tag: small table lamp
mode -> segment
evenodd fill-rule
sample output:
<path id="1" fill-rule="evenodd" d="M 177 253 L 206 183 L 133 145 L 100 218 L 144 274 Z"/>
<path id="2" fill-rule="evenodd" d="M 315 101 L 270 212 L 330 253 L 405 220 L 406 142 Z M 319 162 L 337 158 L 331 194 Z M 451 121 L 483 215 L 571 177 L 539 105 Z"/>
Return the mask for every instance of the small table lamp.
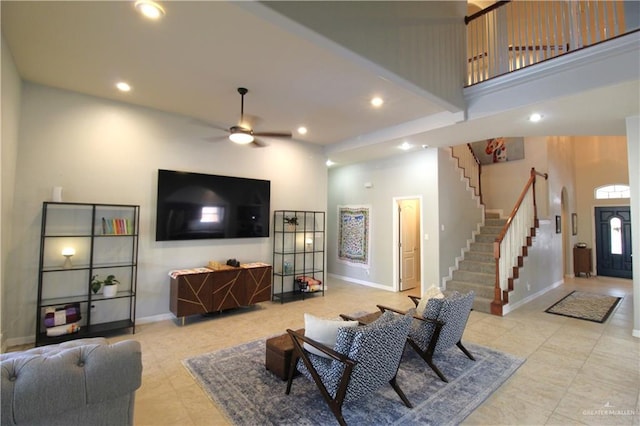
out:
<path id="1" fill-rule="evenodd" d="M 75 249 L 71 247 L 67 247 L 63 249 L 61 254 L 66 258 L 64 263 L 63 266 L 64 269 L 71 269 L 72 267 L 71 257 L 76 254 L 75 253 Z"/>

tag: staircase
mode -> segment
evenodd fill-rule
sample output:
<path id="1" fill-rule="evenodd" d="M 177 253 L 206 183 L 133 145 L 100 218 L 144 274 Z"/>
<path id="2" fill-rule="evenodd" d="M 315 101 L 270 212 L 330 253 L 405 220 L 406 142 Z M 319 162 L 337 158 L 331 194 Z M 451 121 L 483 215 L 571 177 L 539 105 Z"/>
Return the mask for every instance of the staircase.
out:
<path id="1" fill-rule="evenodd" d="M 446 290 L 455 290 L 462 293 L 466 293 L 471 290 L 475 291 L 473 309 L 480 312 L 491 313 L 491 302 L 493 301 L 496 276 L 496 264 L 493 253 L 494 241 L 506 223 L 506 219 L 501 219 L 497 213 L 485 213 L 485 224 L 477 235 L 469 250 L 464 253 L 464 258 L 458 264 L 458 269 L 453 271 L 452 278 L 446 285 Z"/>
<path id="2" fill-rule="evenodd" d="M 458 261 L 457 269 L 452 271 L 451 278 L 446 284 L 446 289 L 466 293 L 473 289 L 475 293 L 473 309 L 477 311 L 502 316 L 504 307 L 509 303 L 509 293 L 514 290 L 515 282 L 519 276 L 519 270 L 524 266 L 524 259 L 528 254 L 528 248 L 532 246 L 536 231 L 539 226 L 535 197 L 535 184 L 538 176 L 548 180 L 548 174 L 537 172 L 533 167 L 530 171 L 530 176 L 508 219 L 501 219 L 499 214 L 485 212 L 485 222 L 471 244 L 468 251 L 463 252 L 463 259 Z M 463 178 L 468 180 L 468 188 L 474 189 L 474 196 L 478 196 L 482 204 L 481 175 L 481 165 L 471 148 L 468 144 L 451 148 L 451 153 L 462 173 Z"/>

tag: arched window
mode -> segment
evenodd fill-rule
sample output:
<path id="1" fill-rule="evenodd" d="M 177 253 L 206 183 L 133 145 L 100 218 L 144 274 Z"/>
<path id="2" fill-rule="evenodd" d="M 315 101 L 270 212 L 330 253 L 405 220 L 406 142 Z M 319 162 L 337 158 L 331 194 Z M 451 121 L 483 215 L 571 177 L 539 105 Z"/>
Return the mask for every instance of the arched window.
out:
<path id="1" fill-rule="evenodd" d="M 629 185 L 617 184 L 612 185 L 607 185 L 599 187 L 595 189 L 595 199 L 609 199 L 626 198 L 630 198 L 630 189 Z"/>

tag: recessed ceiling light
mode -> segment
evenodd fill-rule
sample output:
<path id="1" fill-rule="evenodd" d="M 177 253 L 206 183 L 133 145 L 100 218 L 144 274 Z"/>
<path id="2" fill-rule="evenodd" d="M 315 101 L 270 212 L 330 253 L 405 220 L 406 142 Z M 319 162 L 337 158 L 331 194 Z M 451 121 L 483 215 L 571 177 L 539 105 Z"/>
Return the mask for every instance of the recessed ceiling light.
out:
<path id="1" fill-rule="evenodd" d="M 375 107 L 381 107 L 384 102 L 382 98 L 378 97 L 375 97 L 371 99 L 371 105 L 373 105 Z"/>
<path id="2" fill-rule="evenodd" d="M 404 150 L 409 150 L 412 146 L 412 145 L 405 141 L 400 146 L 399 144 L 398 148 Z"/>
<path id="3" fill-rule="evenodd" d="M 128 92 L 131 90 L 131 86 L 127 83 L 122 81 L 117 83 L 116 84 L 116 88 L 122 92 Z"/>
<path id="4" fill-rule="evenodd" d="M 542 115 L 538 113 L 534 113 L 529 116 L 529 121 L 534 122 L 538 122 L 542 119 Z"/>
<path id="5" fill-rule="evenodd" d="M 144 16 L 150 19 L 156 20 L 165 15 L 165 11 L 160 5 L 153 1 L 149 0 L 138 0 L 135 4 L 136 9 Z"/>
<path id="6" fill-rule="evenodd" d="M 334 162 L 329 159 L 328 159 L 325 164 L 326 164 L 327 167 L 329 167 L 335 164 Z"/>
<path id="7" fill-rule="evenodd" d="M 300 126 L 297 130 L 298 133 L 303 135 L 307 133 L 307 128 L 303 126 Z"/>

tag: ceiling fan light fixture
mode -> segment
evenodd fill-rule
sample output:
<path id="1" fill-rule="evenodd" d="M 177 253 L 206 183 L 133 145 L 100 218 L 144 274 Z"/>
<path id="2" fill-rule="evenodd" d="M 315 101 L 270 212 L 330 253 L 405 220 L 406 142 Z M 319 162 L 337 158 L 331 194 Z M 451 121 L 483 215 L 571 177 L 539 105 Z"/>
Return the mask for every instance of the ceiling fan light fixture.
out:
<path id="1" fill-rule="evenodd" d="M 248 144 L 254 141 L 254 136 L 249 133 L 244 132 L 240 131 L 240 132 L 231 133 L 228 138 L 233 142 L 237 144 Z"/>

